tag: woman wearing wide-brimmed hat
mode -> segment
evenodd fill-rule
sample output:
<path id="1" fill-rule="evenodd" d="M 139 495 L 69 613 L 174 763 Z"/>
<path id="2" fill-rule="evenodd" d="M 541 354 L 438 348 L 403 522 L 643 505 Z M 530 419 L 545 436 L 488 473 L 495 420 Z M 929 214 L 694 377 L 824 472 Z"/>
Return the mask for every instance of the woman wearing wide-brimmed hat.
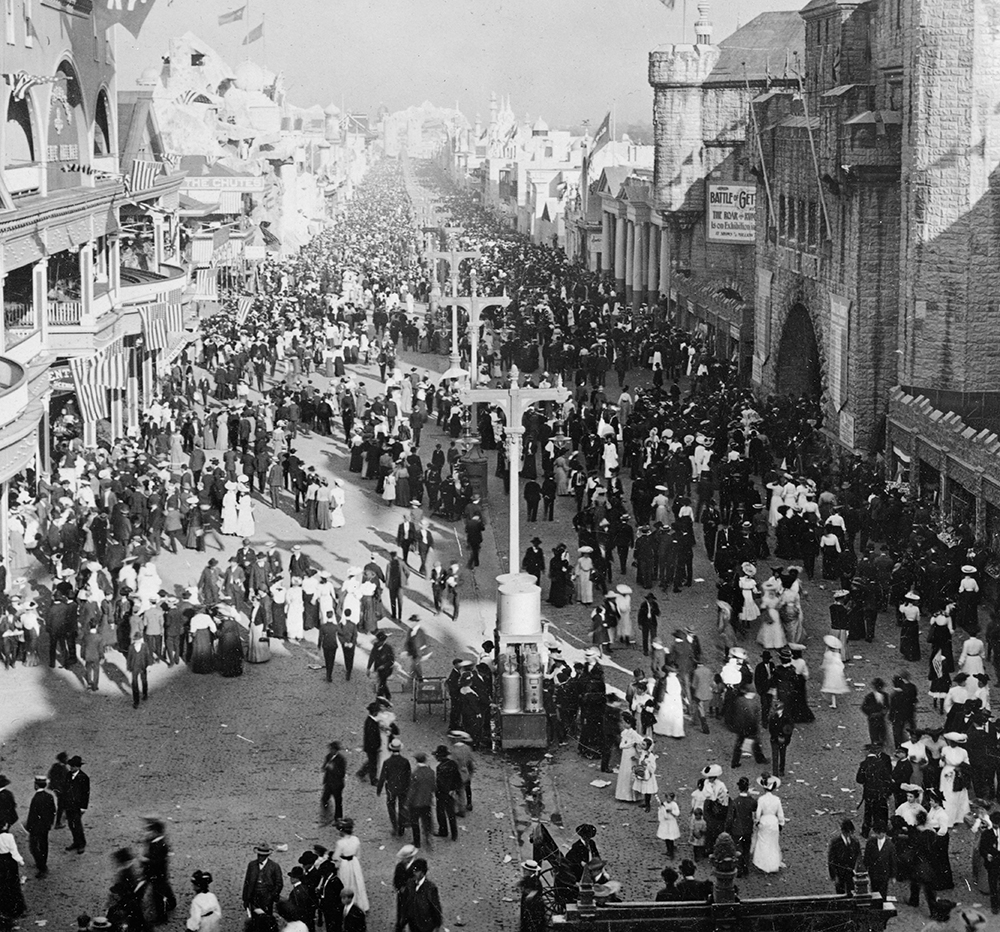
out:
<path id="1" fill-rule="evenodd" d="M 780 847 L 780 828 L 786 823 L 781 801 L 775 792 L 781 785 L 780 778 L 764 772 L 756 781 L 763 791 L 758 801 L 754 817 L 755 829 L 752 858 L 752 864 L 764 873 L 776 873 L 783 865 Z"/>
<path id="2" fill-rule="evenodd" d="M 822 662 L 823 679 L 821 691 L 829 696 L 831 709 L 837 709 L 836 696 L 850 693 L 851 688 L 844 671 L 844 664 L 841 641 L 835 636 L 828 633 L 823 639 L 826 648 Z"/>

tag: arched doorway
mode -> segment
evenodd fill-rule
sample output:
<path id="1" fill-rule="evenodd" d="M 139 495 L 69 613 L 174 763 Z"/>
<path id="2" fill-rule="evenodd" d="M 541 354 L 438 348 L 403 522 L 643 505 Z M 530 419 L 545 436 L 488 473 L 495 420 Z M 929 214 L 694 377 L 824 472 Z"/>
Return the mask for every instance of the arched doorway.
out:
<path id="1" fill-rule="evenodd" d="M 789 312 L 782 334 L 777 357 L 776 388 L 778 394 L 790 394 L 796 397 L 803 396 L 818 400 L 822 392 L 822 375 L 816 333 L 806 307 L 800 303 L 795 303 Z"/>

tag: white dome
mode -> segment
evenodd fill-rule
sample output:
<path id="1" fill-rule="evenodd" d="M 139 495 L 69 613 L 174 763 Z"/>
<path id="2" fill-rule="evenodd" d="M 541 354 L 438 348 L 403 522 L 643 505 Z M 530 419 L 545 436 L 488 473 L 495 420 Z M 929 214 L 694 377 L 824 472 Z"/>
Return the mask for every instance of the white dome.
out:
<path id="1" fill-rule="evenodd" d="M 159 84 L 160 74 L 159 70 L 155 67 L 148 67 L 142 71 L 137 81 L 137 86 L 155 86 Z"/>
<path id="2" fill-rule="evenodd" d="M 238 66 L 235 71 L 235 81 L 236 87 L 243 91 L 259 93 L 263 91 L 265 80 L 265 74 L 261 67 L 250 61 L 245 61 Z"/>

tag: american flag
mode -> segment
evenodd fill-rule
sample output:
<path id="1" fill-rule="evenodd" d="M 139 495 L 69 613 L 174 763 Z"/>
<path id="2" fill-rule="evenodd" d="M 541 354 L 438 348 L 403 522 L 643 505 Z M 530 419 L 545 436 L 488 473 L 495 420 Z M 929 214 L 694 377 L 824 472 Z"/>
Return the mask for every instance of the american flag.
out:
<path id="1" fill-rule="evenodd" d="M 217 284 L 217 269 L 213 268 L 209 269 L 198 269 L 196 275 L 196 284 L 195 297 L 205 300 L 217 300 L 218 295 Z"/>
<path id="2" fill-rule="evenodd" d="M 253 305 L 253 298 L 245 296 L 239 298 L 236 317 L 236 322 L 238 326 L 242 326 L 245 322 Z"/>
<path id="3" fill-rule="evenodd" d="M 174 101 L 175 104 L 183 106 L 193 104 L 199 96 L 199 92 L 193 89 L 189 89 L 178 96 Z"/>
<path id="4" fill-rule="evenodd" d="M 110 410 L 108 402 L 107 389 L 125 389 L 128 373 L 128 356 L 120 342 L 98 351 L 95 355 L 87 357 L 71 357 L 70 362 L 82 415 L 87 422 L 95 422 L 109 417 Z"/>
<path id="5" fill-rule="evenodd" d="M 140 307 L 139 312 L 147 347 L 151 350 L 165 350 L 169 344 L 167 333 L 166 304 L 157 304 Z"/>
<path id="6" fill-rule="evenodd" d="M 154 184 L 155 179 L 160 173 L 162 167 L 160 162 L 146 160 L 134 159 L 126 183 L 126 189 L 130 194 L 146 190 Z"/>
<path id="7" fill-rule="evenodd" d="M 13 73 L 3 73 L 4 81 L 11 87 L 11 95 L 15 101 L 23 101 L 29 89 L 37 85 L 65 80 L 65 75 L 46 77 L 35 75 L 31 75 L 23 71 L 18 71 Z"/>
<path id="8" fill-rule="evenodd" d="M 184 304 L 177 302 L 166 304 L 166 314 L 167 328 L 170 333 L 181 333 L 184 329 Z"/>

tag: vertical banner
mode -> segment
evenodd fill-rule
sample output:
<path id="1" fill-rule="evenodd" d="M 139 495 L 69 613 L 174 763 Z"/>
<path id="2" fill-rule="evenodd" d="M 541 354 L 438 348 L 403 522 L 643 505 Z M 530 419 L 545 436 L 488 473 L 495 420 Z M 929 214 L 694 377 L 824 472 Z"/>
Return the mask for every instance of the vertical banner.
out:
<path id="1" fill-rule="evenodd" d="M 771 293 L 773 273 L 769 270 L 757 269 L 757 284 L 755 306 L 755 328 L 754 349 L 755 371 L 766 362 L 770 355 L 771 323 Z"/>
<path id="2" fill-rule="evenodd" d="M 848 397 L 848 375 L 850 315 L 851 301 L 836 294 L 830 294 L 830 323 L 827 353 L 829 362 L 828 374 L 831 399 L 838 410 L 846 404 Z"/>

